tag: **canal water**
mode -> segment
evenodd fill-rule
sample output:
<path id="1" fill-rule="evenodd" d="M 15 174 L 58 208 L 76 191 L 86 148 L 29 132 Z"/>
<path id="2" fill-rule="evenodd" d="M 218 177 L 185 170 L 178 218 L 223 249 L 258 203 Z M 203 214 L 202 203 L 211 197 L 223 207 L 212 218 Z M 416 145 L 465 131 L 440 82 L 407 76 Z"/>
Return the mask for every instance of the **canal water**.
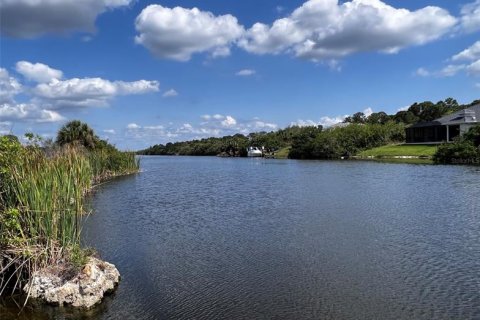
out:
<path id="1" fill-rule="evenodd" d="M 87 219 L 83 232 L 84 243 L 97 249 L 102 258 L 116 265 L 123 277 L 118 289 L 99 306 L 88 312 L 80 312 L 65 308 L 29 306 L 21 318 L 96 319 L 480 319 L 480 168 L 464 166 L 439 166 L 350 161 L 307 161 L 217 158 L 213 157 L 145 157 L 141 159 L 142 173 L 117 179 L 99 187 L 89 200 L 94 211 Z M 11 313 L 15 308 L 3 308 Z"/>

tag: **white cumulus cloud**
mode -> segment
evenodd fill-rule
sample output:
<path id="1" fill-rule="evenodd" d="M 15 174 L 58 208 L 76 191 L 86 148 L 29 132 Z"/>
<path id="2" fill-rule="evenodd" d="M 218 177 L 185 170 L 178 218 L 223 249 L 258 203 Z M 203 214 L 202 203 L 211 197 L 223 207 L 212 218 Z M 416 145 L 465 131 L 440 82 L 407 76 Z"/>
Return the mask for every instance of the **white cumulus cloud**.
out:
<path id="1" fill-rule="evenodd" d="M 326 128 L 331 127 L 335 125 L 343 122 L 349 115 L 339 115 L 334 117 L 326 116 L 321 117 L 318 121 L 312 120 L 301 120 L 301 119 L 291 123 L 290 125 L 295 126 L 305 127 L 306 126 L 318 126 L 320 125 Z M 374 111 L 370 106 L 362 111 L 366 117 L 370 116 Z"/>
<path id="2" fill-rule="evenodd" d="M 128 5 L 134 0 L 2 0 L 0 3 L 0 9 L 1 13 L 0 26 L 1 34 L 11 37 L 27 38 L 31 38 L 43 35 L 49 33 L 61 34 L 74 31 L 82 31 L 93 32 L 95 29 L 95 21 L 98 15 L 108 10 Z"/>
<path id="3" fill-rule="evenodd" d="M 179 94 L 175 89 L 171 89 L 167 91 L 161 95 L 166 98 L 171 97 L 175 97 L 179 95 Z"/>
<path id="4" fill-rule="evenodd" d="M 426 77 L 430 76 L 430 72 L 425 68 L 421 67 L 419 68 L 415 71 L 415 75 L 422 77 Z"/>
<path id="5" fill-rule="evenodd" d="M 440 77 L 451 77 L 456 75 L 461 72 L 465 72 L 469 75 L 474 76 L 480 75 L 480 41 L 477 41 L 471 46 L 453 56 L 447 61 L 451 62 L 439 71 L 433 74 Z"/>
<path id="6" fill-rule="evenodd" d="M 278 128 L 277 124 L 264 121 L 258 118 L 254 118 L 249 120 L 241 119 L 237 119 L 230 115 L 223 115 L 219 114 L 209 115 L 201 115 L 202 122 L 199 127 L 195 129 L 196 133 L 201 132 L 204 134 L 215 133 L 215 136 L 222 135 L 226 135 L 238 133 L 247 134 L 255 131 L 274 130 Z"/>
<path id="7" fill-rule="evenodd" d="M 237 123 L 236 119 L 231 116 L 227 115 L 224 119 L 224 120 L 221 121 L 221 125 L 225 127 L 232 127 L 236 125 Z"/>
<path id="8" fill-rule="evenodd" d="M 0 134 L 3 135 L 10 134 L 11 132 L 11 126 L 12 126 L 10 122 L 4 121 L 6 122 L 0 122 Z"/>
<path id="9" fill-rule="evenodd" d="M 457 19 L 441 8 L 430 6 L 414 11 L 395 8 L 379 0 L 354 0 L 340 3 L 336 0 L 309 0 L 287 17 L 274 21 L 272 25 L 257 23 L 247 30 L 246 35 L 240 42 L 240 46 L 246 50 L 258 54 L 292 52 L 297 56 L 317 61 L 338 58 L 357 52 L 368 51 L 378 51 L 388 53 L 395 53 L 403 48 L 415 45 L 421 45 L 437 39 L 446 34 L 457 23 Z"/>
<path id="10" fill-rule="evenodd" d="M 15 121 L 32 121 L 37 123 L 56 122 L 66 119 L 58 113 L 54 111 L 40 108 L 34 104 L 27 104 L 5 103 L 0 105 L 0 120 Z"/>
<path id="11" fill-rule="evenodd" d="M 273 123 L 270 123 L 258 120 L 254 120 L 251 124 L 247 124 L 247 128 L 254 128 L 258 130 L 274 130 L 278 128 L 278 125 Z"/>
<path id="12" fill-rule="evenodd" d="M 43 108 L 31 103 L 17 103 L 15 100 L 15 96 L 22 92 L 22 86 L 18 80 L 10 75 L 6 69 L 0 68 L 0 122 L 6 123 L 12 121 L 27 121 L 40 123 L 47 122 L 54 122 L 66 119 L 58 113 L 54 111 Z"/>
<path id="13" fill-rule="evenodd" d="M 238 76 L 251 76 L 257 73 L 256 72 L 256 71 L 252 69 L 244 69 L 239 71 L 235 74 Z"/>
<path id="14" fill-rule="evenodd" d="M 20 61 L 16 63 L 16 71 L 27 79 L 40 83 L 44 83 L 52 81 L 54 79 L 62 79 L 63 75 L 62 71 L 51 68 L 47 65 L 40 63 L 33 63 L 26 61 Z"/>
<path id="15" fill-rule="evenodd" d="M 319 121 L 309 120 L 301 120 L 301 119 L 291 123 L 292 126 L 298 126 L 302 127 L 311 126 L 318 126 L 320 125 L 324 127 L 330 127 L 336 124 L 343 122 L 348 115 L 344 115 L 346 116 L 339 116 L 333 117 L 325 116 L 321 117 Z"/>
<path id="16" fill-rule="evenodd" d="M 453 56 L 452 59 L 454 61 L 471 61 L 480 59 L 480 40 L 473 44 L 473 45 L 459 53 Z"/>
<path id="17" fill-rule="evenodd" d="M 480 0 L 477 0 L 472 3 L 467 4 L 462 7 L 461 12 L 461 29 L 466 32 L 474 32 L 480 30 Z"/>
<path id="18" fill-rule="evenodd" d="M 130 82 L 118 81 L 111 81 L 100 78 L 71 78 L 73 79 L 61 80 L 53 79 L 51 82 L 38 84 L 32 91 L 37 99 L 40 99 L 49 104 L 54 108 L 73 107 L 87 107 L 104 106 L 108 105 L 109 100 L 119 95 L 123 95 L 142 94 L 150 92 L 155 92 L 159 90 L 159 85 L 157 81 L 152 81 L 142 80 Z"/>
<path id="19" fill-rule="evenodd" d="M 471 46 L 462 51 L 451 58 L 452 61 L 459 63 L 460 64 L 452 65 L 448 66 L 456 69 L 457 71 L 464 70 L 470 75 L 474 75 L 475 76 L 480 75 L 480 41 L 477 41 Z M 465 62 L 462 65 L 461 62 Z M 477 2 L 480 4 L 480 1 Z"/>
<path id="20" fill-rule="evenodd" d="M 116 94 L 121 95 L 143 94 L 151 92 L 157 92 L 159 89 L 159 85 L 158 81 L 140 80 L 130 82 L 120 81 L 109 82 L 116 87 Z M 101 79 L 105 82 L 108 82 L 110 81 Z M 83 80 L 89 80 L 88 79 L 81 79 Z"/>
<path id="21" fill-rule="evenodd" d="M 18 81 L 18 80 L 11 76 L 7 70 L 3 68 L 0 68 L 0 103 L 12 102 L 15 95 L 19 93 L 22 89 L 22 85 Z"/>
<path id="22" fill-rule="evenodd" d="M 63 75 L 62 71 L 54 69 L 42 63 L 31 63 L 27 61 L 19 61 L 16 65 L 16 71 L 27 79 L 37 82 L 34 87 L 23 85 L 15 78 L 11 76 L 6 69 L 0 68 L 0 121 L 24 121 L 41 123 L 61 121 L 66 119 L 60 113 L 53 110 L 69 107 L 84 107 L 107 106 L 112 98 L 122 95 L 142 94 L 159 91 L 159 83 L 155 81 L 140 80 L 128 82 L 122 81 L 111 81 L 100 78 L 75 78 L 62 80 Z M 20 98 L 22 103 L 17 102 L 15 98 L 21 93 L 23 94 Z"/>
<path id="23" fill-rule="evenodd" d="M 466 67 L 468 73 L 475 76 L 480 75 L 480 60 L 478 60 Z"/>
<path id="24" fill-rule="evenodd" d="M 372 108 L 370 107 L 367 108 L 362 111 L 366 117 L 368 117 L 374 112 Z"/>
<path id="25" fill-rule="evenodd" d="M 278 126 L 276 124 L 264 121 L 258 118 L 246 120 L 235 119 L 232 115 L 210 114 L 200 116 L 201 122 L 196 124 L 189 123 L 185 123 L 178 125 L 171 123 L 167 125 L 157 124 L 159 125 L 141 125 L 133 123 L 126 126 L 125 136 L 130 140 L 142 145 L 148 145 L 178 141 L 182 141 L 212 137 L 218 137 L 239 134 L 248 134 L 252 132 L 277 130 Z"/>
<path id="26" fill-rule="evenodd" d="M 230 54 L 230 46 L 244 33 L 244 28 L 238 24 L 237 18 L 229 14 L 225 15 L 217 16 L 210 12 L 202 11 L 197 8 L 188 9 L 180 7 L 170 8 L 164 7 L 160 5 L 149 5 L 136 17 L 135 26 L 138 34 L 135 38 L 135 42 L 144 46 L 153 53 L 156 57 L 171 59 L 181 61 L 189 61 L 191 57 L 194 53 L 209 52 L 214 56 L 225 56 Z"/>
<path id="27" fill-rule="evenodd" d="M 438 74 L 441 77 L 450 77 L 454 76 L 461 71 L 465 69 L 465 65 L 456 65 L 452 64 L 444 67 Z"/>
<path id="28" fill-rule="evenodd" d="M 127 125 L 126 128 L 129 129 L 133 130 L 135 129 L 139 129 L 142 127 L 140 126 L 135 123 L 131 123 Z"/>

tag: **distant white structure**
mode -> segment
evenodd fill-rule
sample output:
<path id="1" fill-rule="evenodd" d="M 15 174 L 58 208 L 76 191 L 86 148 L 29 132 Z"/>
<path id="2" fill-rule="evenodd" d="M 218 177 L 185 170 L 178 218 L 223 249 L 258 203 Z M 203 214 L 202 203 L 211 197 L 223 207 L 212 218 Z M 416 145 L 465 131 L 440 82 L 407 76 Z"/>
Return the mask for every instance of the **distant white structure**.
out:
<path id="1" fill-rule="evenodd" d="M 262 157 L 263 155 L 263 146 L 262 149 L 261 149 L 257 147 L 249 147 L 247 150 L 248 154 L 247 152 L 248 157 Z"/>

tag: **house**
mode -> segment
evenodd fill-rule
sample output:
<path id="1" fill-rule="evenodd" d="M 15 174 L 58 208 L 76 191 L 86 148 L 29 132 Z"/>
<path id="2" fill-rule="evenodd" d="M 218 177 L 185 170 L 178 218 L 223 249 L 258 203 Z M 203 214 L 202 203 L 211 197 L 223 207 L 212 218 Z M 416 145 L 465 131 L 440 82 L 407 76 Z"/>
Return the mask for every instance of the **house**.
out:
<path id="1" fill-rule="evenodd" d="M 480 104 L 478 104 L 473 106 L 445 116 L 430 122 L 418 123 L 406 128 L 406 143 L 440 143 L 446 141 L 451 141 L 457 136 L 462 135 L 475 125 L 480 125 Z"/>

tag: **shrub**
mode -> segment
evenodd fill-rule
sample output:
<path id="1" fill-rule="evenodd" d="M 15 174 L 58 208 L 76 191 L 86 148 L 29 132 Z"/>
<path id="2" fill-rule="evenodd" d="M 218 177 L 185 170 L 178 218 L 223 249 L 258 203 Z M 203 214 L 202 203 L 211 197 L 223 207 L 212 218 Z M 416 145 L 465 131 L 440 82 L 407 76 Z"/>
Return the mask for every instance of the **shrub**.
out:
<path id="1" fill-rule="evenodd" d="M 332 159 L 354 155 L 364 150 L 392 143 L 405 141 L 404 124 L 398 124 L 391 122 L 384 124 L 358 124 L 354 123 L 341 127 L 337 127 L 331 128 L 308 135 L 300 135 L 293 142 L 289 157 L 300 159 Z"/>
<path id="2" fill-rule="evenodd" d="M 441 144 L 433 158 L 434 162 L 438 164 L 480 164 L 480 126 L 476 126 L 471 129 L 461 137 L 451 143 Z"/>

